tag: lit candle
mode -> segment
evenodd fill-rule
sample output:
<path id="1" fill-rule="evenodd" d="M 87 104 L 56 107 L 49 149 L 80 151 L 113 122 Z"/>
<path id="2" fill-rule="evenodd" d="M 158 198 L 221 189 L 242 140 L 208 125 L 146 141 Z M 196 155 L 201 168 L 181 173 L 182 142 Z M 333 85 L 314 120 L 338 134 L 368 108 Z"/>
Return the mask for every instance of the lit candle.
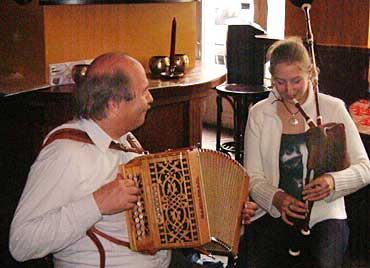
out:
<path id="1" fill-rule="evenodd" d="M 175 53 L 176 35 L 176 18 L 174 17 L 172 21 L 171 38 L 170 56 L 170 67 L 173 67 L 175 64 Z"/>

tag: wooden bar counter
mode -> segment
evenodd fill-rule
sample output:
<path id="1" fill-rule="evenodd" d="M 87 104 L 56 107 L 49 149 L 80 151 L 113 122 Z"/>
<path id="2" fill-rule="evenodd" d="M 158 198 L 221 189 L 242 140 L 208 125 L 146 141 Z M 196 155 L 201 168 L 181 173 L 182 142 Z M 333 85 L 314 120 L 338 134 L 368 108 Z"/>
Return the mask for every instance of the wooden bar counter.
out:
<path id="1" fill-rule="evenodd" d="M 1 140 L 0 147 L 0 175 L 1 185 L 0 201 L 3 205 L 0 210 L 0 227 L 2 231 L 0 237 L 0 260 L 3 267 L 45 267 L 39 264 L 33 266 L 29 263 L 23 264 L 16 263 L 11 257 L 8 251 L 8 235 L 10 222 L 26 180 L 29 169 L 36 157 L 45 135 L 53 128 L 73 118 L 75 103 L 74 98 L 75 84 L 62 86 L 44 87 L 40 89 L 26 89 L 14 92 L 10 88 L 7 93 L 2 86 L 1 91 L 6 95 L 0 98 L 0 117 L 1 121 L 0 136 Z M 202 121 L 204 101 L 211 89 L 224 82 L 226 78 L 226 70 L 221 66 L 207 65 L 197 62 L 194 68 L 187 70 L 182 78 L 174 80 L 149 79 L 149 87 L 154 99 L 151 110 L 147 113 L 146 123 L 134 132 L 144 148 L 152 152 L 162 151 L 167 149 L 192 146 L 201 143 Z"/>
<path id="2" fill-rule="evenodd" d="M 210 89 L 224 82 L 226 77 L 226 72 L 224 68 L 216 65 L 207 65 L 197 61 L 194 68 L 188 70 L 182 78 L 178 79 L 164 80 L 152 78 L 148 75 L 149 83 L 149 89 L 154 99 L 151 110 L 149 110 L 145 124 L 134 132 L 144 147 L 151 152 L 156 152 L 167 149 L 191 146 L 201 143 L 202 119 L 203 114 L 204 98 L 208 96 Z M 75 105 L 74 98 L 75 84 L 46 87 L 39 90 L 26 90 L 21 93 L 11 93 L 0 99 L 1 118 L 16 124 L 20 124 L 11 117 L 25 116 L 25 123 L 31 128 L 31 132 L 40 131 L 34 141 L 37 149 L 48 132 L 59 124 L 72 119 Z M 34 127 L 30 126 L 34 120 Z M 19 130 L 18 126 L 14 131 Z"/>

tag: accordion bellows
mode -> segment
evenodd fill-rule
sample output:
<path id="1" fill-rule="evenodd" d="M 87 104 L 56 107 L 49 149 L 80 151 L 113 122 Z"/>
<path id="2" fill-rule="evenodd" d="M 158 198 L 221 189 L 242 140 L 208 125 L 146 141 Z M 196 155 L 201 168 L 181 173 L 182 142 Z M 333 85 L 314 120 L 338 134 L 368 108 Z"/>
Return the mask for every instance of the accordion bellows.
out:
<path id="1" fill-rule="evenodd" d="M 138 203 L 133 210 L 126 211 L 126 218 L 129 234 L 131 249 L 137 251 L 150 251 L 162 249 L 197 247 L 202 247 L 210 252 L 237 255 L 240 236 L 241 220 L 241 212 L 248 193 L 249 179 L 245 169 L 237 162 L 225 154 L 216 151 L 193 148 L 194 149 L 182 149 L 154 154 L 144 155 L 134 159 L 126 164 L 120 166 L 120 172 L 124 177 L 136 180 L 141 192 Z"/>

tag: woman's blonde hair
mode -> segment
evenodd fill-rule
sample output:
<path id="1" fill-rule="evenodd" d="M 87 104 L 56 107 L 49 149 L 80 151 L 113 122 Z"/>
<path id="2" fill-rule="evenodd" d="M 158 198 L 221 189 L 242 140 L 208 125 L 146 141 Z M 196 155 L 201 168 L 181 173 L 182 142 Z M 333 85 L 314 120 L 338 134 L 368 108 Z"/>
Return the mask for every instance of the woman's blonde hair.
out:
<path id="1" fill-rule="evenodd" d="M 270 62 L 269 70 L 272 76 L 274 76 L 276 70 L 276 66 L 280 63 L 286 62 L 287 63 L 292 63 L 297 62 L 301 63 L 301 68 L 308 73 L 311 73 L 312 69 L 312 63 L 309 54 L 302 41 L 300 37 L 289 37 L 289 38 L 275 42 L 267 51 L 267 58 Z"/>

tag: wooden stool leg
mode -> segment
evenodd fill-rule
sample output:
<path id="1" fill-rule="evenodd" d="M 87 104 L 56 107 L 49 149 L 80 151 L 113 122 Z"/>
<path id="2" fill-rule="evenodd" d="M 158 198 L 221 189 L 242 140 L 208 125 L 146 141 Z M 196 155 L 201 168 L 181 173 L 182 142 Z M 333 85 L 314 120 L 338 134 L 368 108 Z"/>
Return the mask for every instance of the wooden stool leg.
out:
<path id="1" fill-rule="evenodd" d="M 236 107 L 234 114 L 234 118 L 235 124 L 234 128 L 235 136 L 235 160 L 242 164 L 243 164 L 242 146 L 243 140 L 243 135 L 242 131 L 243 122 L 245 114 L 243 110 L 244 108 L 242 97 L 239 97 L 235 99 Z"/>
<path id="2" fill-rule="evenodd" d="M 223 110 L 222 103 L 222 97 L 219 93 L 216 98 L 217 108 L 217 118 L 216 135 L 216 150 L 219 151 L 220 151 L 221 147 L 221 138 L 222 120 L 222 114 Z"/>

